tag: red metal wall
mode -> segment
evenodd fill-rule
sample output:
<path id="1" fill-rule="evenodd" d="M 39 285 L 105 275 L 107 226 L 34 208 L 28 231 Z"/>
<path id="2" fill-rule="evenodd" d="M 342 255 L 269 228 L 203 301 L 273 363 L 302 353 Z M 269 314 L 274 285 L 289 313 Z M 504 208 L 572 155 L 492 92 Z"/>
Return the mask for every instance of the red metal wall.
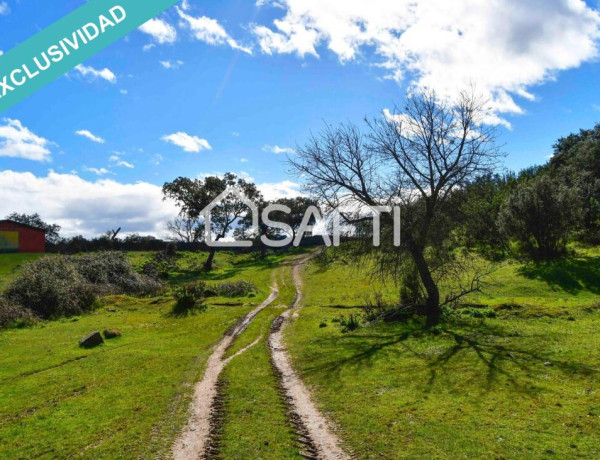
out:
<path id="1" fill-rule="evenodd" d="M 19 231 L 19 253 L 41 253 L 45 252 L 45 234 L 43 231 L 10 223 L 0 223 L 0 231 Z"/>

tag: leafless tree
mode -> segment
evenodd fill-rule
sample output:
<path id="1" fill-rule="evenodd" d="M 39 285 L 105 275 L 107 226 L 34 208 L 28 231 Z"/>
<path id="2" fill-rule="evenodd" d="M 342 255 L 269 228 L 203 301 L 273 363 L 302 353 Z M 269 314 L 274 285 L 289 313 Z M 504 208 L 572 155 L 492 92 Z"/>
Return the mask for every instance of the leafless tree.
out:
<path id="1" fill-rule="evenodd" d="M 351 208 L 357 204 L 373 206 L 398 204 L 402 209 L 402 250 L 411 255 L 426 293 L 425 309 L 428 326 L 438 324 L 441 312 L 439 287 L 432 273 L 432 267 L 427 255 L 428 249 L 439 242 L 441 233 L 439 218 L 443 207 L 453 190 L 477 176 L 492 171 L 496 166 L 500 154 L 496 144 L 496 129 L 484 123 L 490 112 L 486 102 L 472 92 L 463 92 L 453 101 L 443 100 L 433 91 L 423 90 L 408 97 L 402 110 L 384 112 L 384 116 L 366 121 L 365 133 L 353 124 L 344 124 L 337 127 L 328 126 L 321 134 L 312 136 L 290 161 L 296 171 L 307 179 L 309 191 L 332 208 Z M 365 218 L 350 214 L 341 214 L 349 222 L 356 222 Z"/>
<path id="2" fill-rule="evenodd" d="M 204 235 L 204 226 L 200 219 L 183 216 L 179 216 L 171 221 L 167 222 L 167 228 L 169 232 L 169 236 L 171 240 L 187 243 L 195 243 L 201 241 Z"/>

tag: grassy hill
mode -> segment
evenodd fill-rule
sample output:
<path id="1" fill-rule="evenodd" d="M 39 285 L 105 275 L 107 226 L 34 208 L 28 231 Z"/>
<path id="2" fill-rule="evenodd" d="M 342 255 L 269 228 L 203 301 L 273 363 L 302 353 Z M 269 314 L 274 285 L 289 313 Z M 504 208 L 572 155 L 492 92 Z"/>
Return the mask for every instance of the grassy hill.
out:
<path id="1" fill-rule="evenodd" d="M 435 330 L 424 332 L 419 322 L 367 324 L 363 319 L 356 330 L 343 332 L 339 320 L 352 314 L 361 319 L 366 294 L 380 293 L 390 299 L 397 298 L 395 286 L 370 278 L 361 268 L 335 257 L 324 264 L 317 260 L 304 270 L 304 307 L 285 332 L 294 363 L 320 409 L 336 424 L 344 444 L 359 458 L 597 458 L 600 454 L 600 340 L 596 331 L 600 330 L 600 258 L 598 250 L 588 249 L 562 262 L 532 265 L 513 262 L 502 265 L 494 274 L 494 287 L 467 300 L 470 304 L 495 307 L 495 318 L 477 318 L 473 308 L 457 311 Z M 30 329 L 1 331 L 0 407 L 0 458 L 34 457 L 133 458 L 168 457 L 171 444 L 183 426 L 193 383 L 201 377 L 209 352 L 225 331 L 267 296 L 271 283 L 278 282 L 280 299 L 261 312 L 228 352 L 229 356 L 257 340 L 257 344 L 227 365 L 221 382 L 223 417 L 219 441 L 220 458 L 300 458 L 271 364 L 266 341 L 271 322 L 293 300 L 295 293 L 285 263 L 296 254 L 272 256 L 263 261 L 254 257 L 223 252 L 217 255 L 216 270 L 208 274 L 201 269 L 205 254 L 184 253 L 170 274 L 170 285 L 202 278 L 209 282 L 248 280 L 260 290 L 256 297 L 210 298 L 208 311 L 185 317 L 171 316 L 173 301 L 169 294 L 151 298 L 107 297 L 102 308 L 89 315 L 41 324 Z M 76 341 L 91 330 L 121 328 L 124 336 L 93 350 L 79 349 Z M 0 261 L 3 283 L 15 275 L 28 256 L 2 255 Z M 138 266 L 151 257 L 152 253 L 132 253 L 129 258 Z"/>

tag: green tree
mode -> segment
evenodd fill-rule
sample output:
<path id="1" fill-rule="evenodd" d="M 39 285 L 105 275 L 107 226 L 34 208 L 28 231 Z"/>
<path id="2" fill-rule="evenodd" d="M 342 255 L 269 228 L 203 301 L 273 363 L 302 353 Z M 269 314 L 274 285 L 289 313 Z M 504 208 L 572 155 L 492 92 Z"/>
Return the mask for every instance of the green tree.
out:
<path id="1" fill-rule="evenodd" d="M 518 242 L 522 250 L 530 257 L 536 259 L 553 259 L 565 255 L 569 236 L 578 224 L 581 214 L 581 202 L 578 190 L 561 183 L 546 174 L 520 184 L 515 189 L 510 195 L 499 213 L 498 222 L 499 227 L 506 236 Z"/>
<path id="2" fill-rule="evenodd" d="M 196 220 L 201 218 L 202 210 L 228 189 L 237 189 L 249 200 L 258 203 L 262 197 L 254 184 L 236 176 L 232 173 L 226 173 L 222 178 L 214 176 L 207 177 L 203 180 L 180 177 L 171 182 L 165 183 L 162 190 L 165 199 L 173 199 L 180 208 L 180 216 L 189 219 Z M 214 241 L 218 241 L 226 237 L 240 225 L 240 220 L 248 213 L 248 207 L 234 194 L 228 194 L 211 210 L 211 225 L 209 230 L 214 237 Z M 211 246 L 205 266 L 206 271 L 212 269 L 216 249 Z"/>

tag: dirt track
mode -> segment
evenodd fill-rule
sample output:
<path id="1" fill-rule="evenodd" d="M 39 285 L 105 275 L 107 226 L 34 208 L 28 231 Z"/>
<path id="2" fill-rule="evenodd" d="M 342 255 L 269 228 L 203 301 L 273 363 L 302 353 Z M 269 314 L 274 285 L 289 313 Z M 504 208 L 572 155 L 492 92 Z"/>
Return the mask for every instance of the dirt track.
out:
<path id="1" fill-rule="evenodd" d="M 191 405 L 191 415 L 185 428 L 173 447 L 173 458 L 180 460 L 195 460 L 205 457 L 205 451 L 208 446 L 211 428 L 210 423 L 214 401 L 217 395 L 217 384 L 219 376 L 226 365 L 234 356 L 224 360 L 224 355 L 233 342 L 248 326 L 259 312 L 272 303 L 278 295 L 277 289 L 273 287 L 269 296 L 264 302 L 249 313 L 230 330 L 226 334 L 216 346 L 208 360 L 203 378 L 196 384 Z M 252 344 L 234 355 L 237 356 L 251 346 Z"/>
<path id="2" fill-rule="evenodd" d="M 295 425 L 300 443 L 304 446 L 302 456 L 326 460 L 335 459 L 351 459 L 340 446 L 340 442 L 326 418 L 320 413 L 312 401 L 308 390 L 294 370 L 289 356 L 286 351 L 283 340 L 283 332 L 288 322 L 297 317 L 302 298 L 302 280 L 300 269 L 316 254 L 311 254 L 295 261 L 291 267 L 291 273 L 296 292 L 296 296 L 292 305 L 273 322 L 268 340 L 272 356 L 272 362 L 288 407 L 291 422 Z M 172 453 L 175 460 L 195 460 L 205 458 L 211 454 L 211 422 L 215 414 L 220 411 L 214 409 L 218 402 L 219 376 L 226 365 L 234 358 L 243 354 L 247 349 L 260 342 L 261 337 L 228 358 L 224 358 L 226 352 L 233 342 L 249 325 L 259 312 L 269 306 L 278 296 L 277 288 L 273 287 L 269 296 L 264 302 L 249 313 L 232 328 L 224 336 L 214 349 L 207 362 L 203 378 L 195 386 L 188 422 L 182 433 L 173 446 Z"/>
<path id="3" fill-rule="evenodd" d="M 271 349 L 273 362 L 280 376 L 281 384 L 285 392 L 287 401 L 290 406 L 290 411 L 296 415 L 301 426 L 301 430 L 316 458 L 327 460 L 334 459 L 349 459 L 350 457 L 340 446 L 340 441 L 334 433 L 330 424 L 318 410 L 311 399 L 309 391 L 292 367 L 290 358 L 285 349 L 283 338 L 284 329 L 291 317 L 297 317 L 302 298 L 302 278 L 299 270 L 312 256 L 299 259 L 291 268 L 292 277 L 296 290 L 296 297 L 292 306 L 276 319 L 269 338 L 269 345 Z"/>

